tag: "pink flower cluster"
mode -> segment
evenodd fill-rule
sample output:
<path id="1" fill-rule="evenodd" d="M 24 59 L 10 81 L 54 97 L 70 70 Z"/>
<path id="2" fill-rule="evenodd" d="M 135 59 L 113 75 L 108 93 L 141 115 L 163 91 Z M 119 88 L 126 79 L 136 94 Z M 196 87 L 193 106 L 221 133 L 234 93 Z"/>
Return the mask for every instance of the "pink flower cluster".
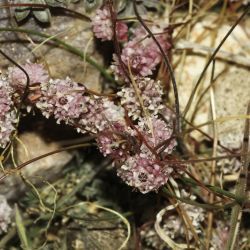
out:
<path id="1" fill-rule="evenodd" d="M 138 123 L 137 127 L 138 129 L 141 133 L 150 147 L 153 148 L 163 149 L 163 153 L 164 152 L 168 154 L 171 154 L 173 150 L 176 145 L 176 141 L 172 139 L 173 130 L 172 126 L 164 121 L 158 117 L 154 115 L 151 119 L 152 130 L 149 130 L 148 125 L 149 127 L 148 122 L 146 118 L 141 118 Z M 167 147 L 165 149 L 164 147 L 167 143 Z M 165 143 L 162 146 L 161 143 Z"/>
<path id="2" fill-rule="evenodd" d="M 172 137 L 173 131 L 173 126 L 169 111 L 163 106 L 163 92 L 160 81 L 155 81 L 149 78 L 136 78 L 135 81 L 136 86 L 133 85 L 124 87 L 118 92 L 115 100 L 105 97 L 94 95 L 83 85 L 75 82 L 69 78 L 63 79 L 49 79 L 48 74 L 41 65 L 29 65 L 24 67 L 31 69 L 28 73 L 31 80 L 31 86 L 29 90 L 29 96 L 35 91 L 37 96 L 36 100 L 30 101 L 30 105 L 34 105 L 39 109 L 45 117 L 54 117 L 58 123 L 62 122 L 74 126 L 79 132 L 84 133 L 88 132 L 95 135 L 98 147 L 104 156 L 108 156 L 112 158 L 116 164 L 118 175 L 129 185 L 138 189 L 143 193 L 155 190 L 166 183 L 173 169 L 161 159 L 171 154 L 176 144 L 176 140 Z M 1 146 L 5 146 L 8 141 L 13 130 L 14 117 L 11 108 L 13 105 L 11 97 L 15 91 L 17 93 L 22 92 L 26 81 L 21 72 L 15 68 L 9 69 L 9 76 L 8 80 L 0 80 L 0 110 L 2 115 L 0 118 L 1 131 L 0 129 Z M 164 120 L 161 118 L 163 114 L 169 114 Z M 38 83 L 35 88 L 32 87 L 32 83 Z M 41 75 L 41 79 L 35 78 Z M 16 77 L 20 73 L 20 78 Z M 25 102 L 29 102 L 29 98 Z"/>
<path id="3" fill-rule="evenodd" d="M 132 35 L 129 41 L 124 44 L 121 55 L 121 59 L 123 63 L 126 67 L 130 67 L 133 75 L 145 77 L 146 76 L 152 75 L 154 70 L 155 70 L 157 65 L 161 62 L 162 56 L 159 49 L 151 37 L 147 37 L 147 32 L 141 27 L 132 30 Z M 170 50 L 170 45 L 168 41 L 168 36 L 163 33 L 164 30 L 153 25 L 150 30 L 154 33 L 157 40 L 162 47 L 164 51 Z M 117 55 L 113 56 L 114 61 L 111 67 L 114 73 L 117 80 L 120 79 L 125 80 L 126 78 L 122 65 L 121 66 Z"/>
<path id="4" fill-rule="evenodd" d="M 126 130 L 125 124 L 124 124 L 117 122 L 112 122 L 111 124 L 104 129 L 98 134 L 97 141 L 99 148 L 99 149 L 103 154 L 105 156 L 109 156 L 113 158 L 114 160 L 123 162 L 127 158 L 130 153 L 131 148 L 130 150 L 128 139 L 129 139 L 131 135 L 129 133 L 125 132 Z"/>
<path id="5" fill-rule="evenodd" d="M 23 67 L 29 76 L 30 80 L 30 85 L 46 82 L 49 80 L 49 76 L 47 71 L 46 71 L 42 65 L 38 64 L 26 63 Z M 16 90 L 23 90 L 23 89 L 27 82 L 27 78 L 24 72 L 20 69 L 16 67 L 9 67 L 8 72 L 8 80 L 11 86 Z"/>
<path id="6" fill-rule="evenodd" d="M 94 16 L 92 20 L 92 24 L 93 30 L 95 37 L 100 39 L 103 41 L 108 41 L 112 40 L 113 36 L 113 25 L 111 19 L 111 15 L 109 9 L 106 7 L 102 8 L 104 9 L 99 9 L 96 11 L 96 15 Z M 128 36 L 128 28 L 126 24 L 123 22 L 119 21 L 117 22 L 116 23 L 116 33 L 118 41 L 126 41 Z"/>
<path id="7" fill-rule="evenodd" d="M 153 159 L 141 153 L 137 155 L 129 157 L 119 169 L 118 168 L 117 174 L 130 186 L 138 188 L 142 193 L 146 193 L 153 190 L 156 190 L 167 182 L 170 175 L 173 169 L 163 165 L 159 161 L 159 164 L 153 157 Z"/>
<path id="8" fill-rule="evenodd" d="M 124 22 L 118 21 L 116 23 L 116 36 L 118 41 L 124 42 L 122 51 L 119 59 L 117 54 L 113 54 L 113 62 L 111 66 L 111 69 L 114 73 L 116 80 L 123 80 L 127 81 L 127 74 L 124 69 L 130 67 L 133 74 L 138 77 L 143 77 L 147 76 L 152 75 L 157 66 L 162 60 L 162 55 L 158 47 L 152 38 L 147 36 L 148 35 L 144 28 L 140 26 L 134 29 L 132 27 L 130 30 L 131 35 L 128 42 L 128 26 Z M 98 9 L 95 14 L 92 20 L 92 24 L 93 30 L 95 36 L 103 41 L 112 40 L 113 36 L 113 30 L 111 16 L 109 8 L 105 5 L 102 9 Z M 168 34 L 164 33 L 164 29 L 155 25 L 151 25 L 150 29 L 165 52 L 169 50 L 171 46 L 169 42 Z"/>
<path id="9" fill-rule="evenodd" d="M 160 111 L 164 109 L 164 106 L 162 102 L 163 92 L 162 86 L 160 81 L 155 82 L 155 81 L 147 77 L 145 78 L 140 77 L 135 79 L 136 84 L 138 88 L 140 97 L 141 97 L 144 107 L 154 114 L 158 114 Z M 132 118 L 130 119 L 137 120 L 142 114 L 142 108 L 139 101 L 138 97 L 134 88 L 131 88 L 131 86 L 127 87 L 123 87 L 117 94 L 121 99 L 121 104 L 125 107 L 128 112 L 128 116 Z"/>
<path id="10" fill-rule="evenodd" d="M 41 84 L 41 96 L 36 103 L 37 108 L 41 110 L 43 115 L 48 118 L 48 117 L 53 116 L 59 124 L 62 121 L 68 124 L 75 126 L 79 132 L 86 133 L 86 132 L 93 133 L 97 133 L 105 128 L 109 120 L 115 121 L 121 119 L 122 113 L 120 108 L 106 98 L 102 98 L 98 96 L 88 94 L 85 87 L 73 81 L 68 76 L 65 80 L 61 79 L 50 80 L 49 82 Z"/>

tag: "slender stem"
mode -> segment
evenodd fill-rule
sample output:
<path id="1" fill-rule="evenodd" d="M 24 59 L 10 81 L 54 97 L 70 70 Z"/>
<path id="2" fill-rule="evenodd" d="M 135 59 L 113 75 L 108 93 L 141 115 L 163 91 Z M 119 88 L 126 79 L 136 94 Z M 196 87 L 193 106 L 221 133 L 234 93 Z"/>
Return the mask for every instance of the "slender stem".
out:
<path id="1" fill-rule="evenodd" d="M 210 242 L 212 237 L 213 229 L 214 214 L 211 212 L 208 213 L 208 218 L 207 225 L 208 223 L 207 230 L 206 249 L 209 249 Z M 215 122 L 213 125 L 213 139 L 214 137 L 213 144 L 213 152 L 212 156 L 215 157 L 216 157 L 217 153 L 218 139 L 218 134 L 217 125 Z M 216 120 L 216 112 L 215 103 L 214 90 L 212 87 L 210 90 L 210 96 L 212 119 L 215 120 Z M 216 176 L 216 161 L 213 161 L 211 165 L 211 175 L 210 184 L 211 186 L 215 186 Z M 213 60 L 212 68 L 212 72 L 210 81 L 210 85 L 212 83 L 214 79 L 215 65 L 215 60 Z M 209 196 L 208 201 L 209 199 L 209 203 L 213 203 L 215 198 L 215 197 L 214 193 L 210 193 Z"/>
<path id="2" fill-rule="evenodd" d="M 180 134 L 181 130 L 181 120 L 179 104 L 179 99 L 177 85 L 172 67 L 168 58 L 168 57 L 162 48 L 162 47 L 151 31 L 144 22 L 139 13 L 137 9 L 136 0 L 133 0 L 134 10 L 137 17 L 139 21 L 144 28 L 148 33 L 150 36 L 152 38 L 159 49 L 162 55 L 167 66 L 171 77 L 173 88 L 175 99 L 176 118 L 176 130 L 177 134 Z"/>
<path id="3" fill-rule="evenodd" d="M 82 51 L 63 41 L 55 37 L 51 37 L 51 35 L 43 33 L 33 30 L 23 29 L 19 28 L 15 28 L 1 27 L 0 29 L 0 33 L 2 31 L 8 31 L 24 33 L 33 35 L 46 38 L 51 38 L 51 40 L 55 42 L 58 45 L 63 47 L 70 52 L 81 57 L 83 60 L 85 56 L 85 60 L 94 67 L 108 80 L 114 83 L 115 83 L 115 81 L 113 77 L 99 64 L 89 56 L 84 54 Z"/>
<path id="4" fill-rule="evenodd" d="M 244 205 L 244 203 L 240 203 L 242 204 L 237 204 L 233 207 L 232 211 L 230 227 L 230 230 L 225 250 L 232 250 L 237 249 L 238 237 L 239 230 L 241 222 L 242 216 L 242 209 Z M 235 195 L 237 196 L 241 195 L 242 196 L 246 194 L 247 182 L 248 173 L 250 166 L 250 159 L 249 155 L 245 155 L 247 156 L 242 157 L 242 165 L 237 185 L 236 186 L 236 190 Z M 243 141 L 243 145 L 242 149 L 243 153 L 249 152 L 250 151 L 250 147 L 249 143 L 250 139 L 250 118 L 246 119 L 244 136 Z M 248 109 L 247 114 L 250 114 L 250 102 L 248 105 Z"/>

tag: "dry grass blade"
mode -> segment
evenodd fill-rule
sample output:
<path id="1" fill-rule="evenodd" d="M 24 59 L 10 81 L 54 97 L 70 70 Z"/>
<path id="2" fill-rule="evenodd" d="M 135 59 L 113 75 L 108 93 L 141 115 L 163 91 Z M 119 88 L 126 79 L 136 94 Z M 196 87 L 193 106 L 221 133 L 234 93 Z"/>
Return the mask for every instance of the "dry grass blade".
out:
<path id="1" fill-rule="evenodd" d="M 236 186 L 236 195 L 240 195 L 244 197 L 246 190 L 247 178 L 249 169 L 250 159 L 249 145 L 250 139 L 249 137 L 250 133 L 250 119 L 246 119 L 244 135 L 243 139 L 243 143 L 242 152 L 245 154 L 242 158 L 242 165 L 240 174 L 237 185 Z M 232 250 L 237 249 L 237 247 L 238 235 L 242 217 L 242 209 L 244 205 L 244 203 L 242 204 L 236 204 L 233 208 L 231 218 L 231 222 L 229 235 L 226 247 L 226 250 Z M 249 116 L 250 112 L 250 103 L 249 101 L 247 113 Z"/>

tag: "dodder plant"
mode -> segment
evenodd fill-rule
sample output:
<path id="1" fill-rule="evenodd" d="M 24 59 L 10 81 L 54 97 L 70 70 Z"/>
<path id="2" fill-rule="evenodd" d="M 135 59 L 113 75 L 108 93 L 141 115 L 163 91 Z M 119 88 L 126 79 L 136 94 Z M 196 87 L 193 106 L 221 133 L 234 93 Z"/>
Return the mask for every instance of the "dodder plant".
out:
<path id="1" fill-rule="evenodd" d="M 195 218 L 194 213 L 185 214 L 185 210 L 179 201 L 206 209 L 222 209 L 233 206 L 238 203 L 232 215 L 236 218 L 240 214 L 245 198 L 239 194 L 235 195 L 215 186 L 205 185 L 190 173 L 186 165 L 204 160 L 179 160 L 178 152 L 184 153 L 188 151 L 183 140 L 180 124 L 180 120 L 184 121 L 181 127 L 185 128 L 185 116 L 192 101 L 193 96 L 203 76 L 202 73 L 182 118 L 179 111 L 178 94 L 171 64 L 168 56 L 172 50 L 171 36 L 172 26 L 163 27 L 155 22 L 146 22 L 140 15 L 136 8 L 136 1 L 134 1 L 134 12 L 139 22 L 134 24 L 128 19 L 119 19 L 111 1 L 107 1 L 95 14 L 92 19 L 93 32 L 96 38 L 106 41 L 113 41 L 115 50 L 110 68 L 115 78 L 122 86 L 115 94 L 102 94 L 89 90 L 85 85 L 74 81 L 68 77 L 64 79 L 52 79 L 43 65 L 30 63 L 17 67 L 10 67 L 7 74 L 1 76 L 0 85 L 0 146 L 4 148 L 10 143 L 20 114 L 20 107 L 29 109 L 36 108 L 47 118 L 54 117 L 57 123 L 64 123 L 74 127 L 78 132 L 90 134 L 94 136 L 98 148 L 103 155 L 112 159 L 118 175 L 124 182 L 143 193 L 158 191 L 161 187 L 172 203 L 179 207 L 179 213 L 184 213 L 183 217 L 187 227 L 191 228 L 196 243 L 202 245 L 198 238 L 199 230 L 193 230 L 198 222 L 187 220 L 188 216 Z M 199 186 L 202 190 L 219 196 L 225 200 L 224 204 L 201 203 L 178 194 L 173 177 L 180 177 L 187 187 Z M 166 105 L 166 84 L 162 80 L 155 80 L 155 73 L 164 60 L 173 85 L 175 93 L 175 107 L 172 109 Z M 225 40 L 224 39 L 205 67 L 204 73 Z M 236 242 L 238 223 L 235 232 L 231 232 L 233 246 Z M 243 17 L 243 14 L 230 31 L 228 35 Z M 243 154 L 248 155 L 248 150 L 245 146 Z M 174 149 L 178 146 L 179 150 L 174 154 Z M 232 158 L 240 155 L 231 155 Z M 218 160 L 216 158 L 206 160 Z M 235 219 L 231 222 L 235 224 Z"/>

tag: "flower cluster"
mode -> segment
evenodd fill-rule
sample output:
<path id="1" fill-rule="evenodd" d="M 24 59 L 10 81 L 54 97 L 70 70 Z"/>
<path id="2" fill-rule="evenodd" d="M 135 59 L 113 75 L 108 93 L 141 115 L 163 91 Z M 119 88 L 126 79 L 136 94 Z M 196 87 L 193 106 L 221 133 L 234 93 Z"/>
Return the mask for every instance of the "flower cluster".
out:
<path id="1" fill-rule="evenodd" d="M 96 14 L 92 20 L 93 31 L 96 37 L 102 40 L 102 41 L 111 40 L 112 40 L 113 35 L 112 24 L 110 16 L 110 13 L 107 7 L 102 9 L 98 9 L 96 12 Z"/>
<path id="2" fill-rule="evenodd" d="M 110 101 L 106 98 L 102 98 L 98 96 L 87 94 L 85 86 L 79 84 L 67 77 L 65 80 L 60 79 L 52 80 L 52 79 L 47 83 L 41 84 L 41 97 L 36 103 L 37 108 L 41 110 L 43 115 L 48 118 L 48 117 L 53 116 L 59 124 L 62 121 L 67 124 L 74 125 L 78 131 L 83 133 L 88 132 L 93 133 L 97 133 L 103 130 L 107 125 L 109 121 L 115 122 L 123 119 L 123 110 Z"/>
<path id="3" fill-rule="evenodd" d="M 129 185 L 138 189 L 143 193 L 155 190 L 166 183 L 173 169 L 161 160 L 160 155 L 162 157 L 172 153 L 176 143 L 172 135 L 173 131 L 172 121 L 170 117 L 162 118 L 166 112 L 163 103 L 163 92 L 160 81 L 155 81 L 149 78 L 136 78 L 133 84 L 124 87 L 118 92 L 115 101 L 109 98 L 94 94 L 83 85 L 75 82 L 71 78 L 61 79 L 49 79 L 48 74 L 41 65 L 31 65 L 25 66 L 30 77 L 29 97 L 34 91 L 37 95 L 37 99 L 31 101 L 27 98 L 26 104 L 30 105 L 35 105 L 42 113 L 46 117 L 54 117 L 58 123 L 63 122 L 75 127 L 79 132 L 84 133 L 88 132 L 95 135 L 98 147 L 104 156 L 108 156 L 112 158 L 118 167 L 117 172 L 120 177 Z M 7 114 L 11 115 L 10 108 L 12 104 L 11 95 L 14 89 L 16 93 L 22 93 L 25 86 L 26 80 L 23 73 L 16 68 L 10 68 L 8 81 L 1 80 L 0 97 L 0 102 L 1 114 Z M 1 146 L 5 146 L 9 139 L 10 134 L 14 128 L 10 126 L 13 122 L 12 116 L 5 115 L 1 117 L 4 123 L 1 127 Z M 34 89 L 31 84 L 38 83 Z"/>
<path id="4" fill-rule="evenodd" d="M 167 164 L 158 157 L 159 153 L 166 155 L 171 154 L 177 142 L 172 137 L 172 128 L 157 116 L 152 117 L 141 117 L 136 125 L 136 129 L 132 130 L 133 133 L 127 131 L 127 138 L 121 146 L 123 146 L 123 150 L 127 150 L 122 156 L 128 157 L 122 162 L 121 167 L 117 171 L 118 175 L 129 185 L 138 189 L 143 193 L 146 193 L 153 190 L 158 190 L 158 188 L 166 183 L 173 170 L 173 168 Z M 126 149 L 130 148 L 130 152 Z"/>
<path id="5" fill-rule="evenodd" d="M 128 138 L 132 138 L 135 140 L 129 143 L 133 145 L 133 151 L 127 152 L 124 154 L 127 158 L 117 172 L 120 177 L 129 185 L 138 188 L 142 193 L 146 193 L 152 190 L 156 190 L 161 186 L 166 183 L 173 169 L 158 158 L 158 154 L 163 153 L 166 155 L 171 154 L 176 145 L 176 141 L 173 137 L 173 129 L 172 118 L 170 118 L 171 112 L 167 111 L 163 104 L 163 92 L 160 80 L 156 82 L 149 78 L 144 78 L 140 77 L 135 79 L 136 86 L 127 86 L 122 88 L 117 94 L 120 98 L 120 102 L 126 111 L 130 121 L 133 125 L 131 131 L 125 130 Z M 167 114 L 166 120 L 169 122 L 164 121 L 159 114 L 162 112 L 162 115 Z M 122 146 L 126 149 L 123 143 Z M 127 144 L 129 141 L 127 138 Z"/>
<path id="6" fill-rule="evenodd" d="M 162 55 L 158 47 L 154 41 L 151 37 L 147 37 L 146 31 L 141 27 L 140 27 L 132 31 L 132 36 L 130 40 L 125 44 L 122 50 L 121 57 L 122 62 L 125 66 L 130 67 L 133 74 L 137 76 L 141 76 L 143 77 L 148 76 L 153 74 L 153 70 L 155 70 L 157 65 L 162 61 Z M 154 25 L 151 29 L 160 45 L 165 52 L 171 47 L 168 41 L 168 37 L 164 34 L 163 35 L 163 30 L 155 26 Z M 121 79 L 125 80 L 126 76 L 124 75 L 124 71 L 116 54 L 113 57 L 114 61 L 111 67 L 115 75 L 116 79 Z"/>
<path id="7" fill-rule="evenodd" d="M 103 9 L 99 9 L 96 11 L 96 15 L 94 16 L 92 20 L 92 24 L 93 30 L 95 37 L 100 39 L 103 41 L 107 41 L 112 40 L 113 36 L 113 26 L 112 24 L 110 12 L 108 8 L 104 7 Z M 123 22 L 119 21 L 117 22 L 116 23 L 116 33 L 118 41 L 126 41 L 128 36 L 128 28 L 126 24 Z"/>
<path id="8" fill-rule="evenodd" d="M 49 78 L 49 76 L 47 72 L 42 65 L 38 64 L 37 64 L 28 63 L 23 66 L 23 68 L 27 73 L 29 77 L 30 82 L 30 86 L 31 85 L 39 83 L 47 82 Z M 11 86 L 17 91 L 23 90 L 24 86 L 26 86 L 27 82 L 27 78 L 25 74 L 20 68 L 16 67 L 9 67 L 8 72 L 8 79 L 10 86 Z"/>
<path id="9" fill-rule="evenodd" d="M 10 140 L 11 135 L 15 129 L 15 124 L 17 121 L 17 116 L 16 112 L 13 107 L 13 103 L 12 98 L 13 90 L 9 84 L 9 83 L 6 78 L 1 77 L 0 80 L 0 147 L 5 147 Z"/>
<path id="10" fill-rule="evenodd" d="M 125 107 L 128 112 L 128 116 L 132 118 L 130 119 L 137 120 L 142 114 L 142 108 L 137 95 L 140 95 L 140 97 L 143 103 L 143 105 L 148 111 L 154 113 L 152 114 L 157 114 L 162 110 L 164 109 L 164 106 L 162 102 L 163 100 L 163 90 L 160 81 L 155 82 L 155 81 L 149 78 L 144 78 L 140 77 L 135 79 L 136 86 L 139 93 L 136 93 L 136 91 L 133 87 L 129 86 L 127 87 L 123 87 L 117 94 L 121 99 L 121 104 Z"/>
<path id="11" fill-rule="evenodd" d="M 131 30 L 132 34 L 129 41 L 124 44 L 121 55 L 121 61 L 127 69 L 131 69 L 134 79 L 131 84 L 121 88 L 115 100 L 94 94 L 83 85 L 75 82 L 71 78 L 61 79 L 50 79 L 48 73 L 42 65 L 28 63 L 23 67 L 29 76 L 30 82 L 28 97 L 25 105 L 35 105 L 45 117 L 54 117 L 58 123 L 63 122 L 75 127 L 79 132 L 95 134 L 98 147 L 103 154 L 112 158 L 118 167 L 117 173 L 127 184 L 136 188 L 145 193 L 157 189 L 166 183 L 173 169 L 161 160 L 166 156 L 171 154 L 176 144 L 173 134 L 173 122 L 169 112 L 163 103 L 163 89 L 160 81 L 156 81 L 146 76 L 151 75 L 163 57 L 152 38 L 147 37 L 145 30 L 139 27 Z M 9 111 L 12 104 L 9 88 L 13 88 L 16 94 L 21 96 L 27 83 L 27 78 L 23 71 L 16 67 L 11 67 L 8 72 L 8 81 L 2 81 L 1 90 L 1 114 L 9 113 L 1 116 L 1 146 L 5 146 L 13 129 L 13 114 Z M 103 41 L 113 39 L 113 26 L 109 9 L 105 7 L 98 10 L 92 20 L 93 29 L 95 36 Z M 168 40 L 160 28 L 152 25 L 152 30 L 165 52 L 169 47 Z M 126 24 L 119 21 L 116 24 L 116 36 L 119 42 L 127 40 L 128 28 Z M 120 61 L 115 59 L 112 68 L 117 78 L 125 80 L 125 76 Z"/>
<path id="12" fill-rule="evenodd" d="M 172 136 L 173 134 L 173 130 L 172 126 L 156 116 L 152 116 L 152 118 L 149 122 L 150 122 L 148 126 L 148 121 L 146 118 L 141 118 L 138 123 L 137 127 L 138 129 L 141 133 L 150 147 L 153 148 L 159 149 L 168 154 L 171 154 L 173 150 L 176 145 L 176 141 L 174 140 Z"/>
<path id="13" fill-rule="evenodd" d="M 156 82 L 146 76 L 152 75 L 157 66 L 162 61 L 162 54 L 152 37 L 148 37 L 148 34 L 142 26 L 130 29 L 130 36 L 128 41 L 123 44 L 121 55 L 113 54 L 113 61 L 111 68 L 114 73 L 116 80 L 128 81 L 128 74 L 130 70 L 134 78 L 133 84 L 123 87 L 117 93 L 120 103 L 119 107 L 128 118 L 117 121 L 108 118 L 109 122 L 97 135 L 97 142 L 100 150 L 105 156 L 109 156 L 119 163 L 118 174 L 128 185 L 138 188 L 141 192 L 146 193 L 152 190 L 157 190 L 159 187 L 167 182 L 169 176 L 173 170 L 159 159 L 159 155 L 164 156 L 171 154 L 176 145 L 176 141 L 173 136 L 173 114 L 163 104 L 163 90 L 160 81 Z M 103 41 L 113 39 L 111 14 L 107 7 L 96 11 L 96 14 L 92 21 L 93 29 L 95 36 Z M 161 47 L 166 52 L 170 49 L 169 36 L 164 33 L 164 29 L 153 24 L 150 28 Z M 116 29 L 118 40 L 127 40 L 127 26 L 117 22 Z M 126 39 L 120 39 L 122 33 Z"/>
<path id="14" fill-rule="evenodd" d="M 158 188 L 166 183 L 173 169 L 167 166 L 162 165 L 162 163 L 157 161 L 154 157 L 142 153 L 134 156 L 129 157 L 119 169 L 118 168 L 117 174 L 130 186 L 138 188 L 142 193 L 146 193 L 153 190 L 157 190 Z"/>
<path id="15" fill-rule="evenodd" d="M 125 126 L 120 123 L 116 123 L 114 122 L 108 126 L 102 131 L 98 134 L 97 141 L 100 150 L 103 154 L 105 156 L 109 156 L 118 161 L 123 161 L 127 158 L 130 153 L 130 146 L 128 138 L 131 136 L 126 132 L 126 130 Z"/>
<path id="16" fill-rule="evenodd" d="M 130 67 L 133 74 L 138 77 L 143 77 L 147 76 L 152 75 L 157 66 L 162 60 L 162 54 L 159 49 L 153 38 L 148 36 L 148 34 L 145 29 L 141 26 L 134 28 L 130 28 L 129 32 L 128 31 L 128 27 L 126 23 L 119 21 L 115 21 L 116 29 L 116 37 L 119 42 L 124 42 L 120 57 L 119 59 L 117 54 L 113 54 L 113 61 L 111 68 L 115 75 L 116 80 L 123 80 L 127 81 L 127 72 L 125 72 L 124 67 L 126 68 Z M 93 17 L 92 22 L 93 32 L 95 36 L 103 41 L 113 40 L 113 24 L 111 18 L 111 14 L 108 6 L 104 6 L 102 9 L 98 9 Z M 153 34 L 164 51 L 166 52 L 171 48 L 168 35 L 164 32 L 164 28 L 160 27 L 156 25 L 151 25 L 150 29 Z M 128 39 L 128 33 L 130 33 L 130 37 Z"/>
<path id="17" fill-rule="evenodd" d="M 41 97 L 35 105 L 41 110 L 43 115 L 47 118 L 53 115 L 59 124 L 63 120 L 67 124 L 71 122 L 75 119 L 78 119 L 82 113 L 87 112 L 85 109 L 84 104 L 86 102 L 84 94 L 85 94 L 85 86 L 78 86 L 78 84 L 74 82 L 69 78 L 64 79 L 66 80 L 55 79 L 57 80 L 50 80 L 49 82 L 45 82 L 41 84 Z"/>

